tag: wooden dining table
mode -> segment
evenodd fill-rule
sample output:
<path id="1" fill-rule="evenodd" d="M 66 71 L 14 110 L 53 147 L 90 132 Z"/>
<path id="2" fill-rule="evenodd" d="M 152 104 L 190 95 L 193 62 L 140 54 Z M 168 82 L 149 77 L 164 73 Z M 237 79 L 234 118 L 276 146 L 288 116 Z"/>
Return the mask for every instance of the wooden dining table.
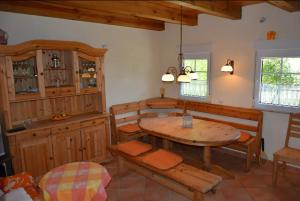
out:
<path id="1" fill-rule="evenodd" d="M 157 117 L 153 118 L 142 118 L 139 124 L 141 128 L 147 132 L 148 134 L 168 140 L 184 144 L 204 147 L 203 162 L 204 160 L 204 168 L 210 172 L 212 168 L 211 157 L 211 147 L 219 146 L 223 146 L 232 142 L 236 140 L 240 137 L 240 130 L 228 125 L 220 123 L 198 119 L 192 119 L 192 128 L 187 128 L 183 127 L 183 117 Z"/>

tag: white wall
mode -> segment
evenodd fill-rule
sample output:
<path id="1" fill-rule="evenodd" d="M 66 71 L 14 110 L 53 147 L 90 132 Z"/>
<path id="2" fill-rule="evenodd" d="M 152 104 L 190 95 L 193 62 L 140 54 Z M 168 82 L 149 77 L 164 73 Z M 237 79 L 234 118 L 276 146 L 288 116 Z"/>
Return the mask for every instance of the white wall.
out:
<path id="1" fill-rule="evenodd" d="M 254 82 L 255 58 L 255 45 L 258 41 L 265 40 L 266 32 L 273 30 L 277 32 L 277 40 L 300 40 L 300 12 L 294 13 L 289 13 L 267 4 L 261 4 L 243 7 L 242 20 L 231 20 L 205 15 L 199 15 L 198 20 L 198 26 L 192 27 L 183 26 L 183 46 L 198 45 L 210 43 L 212 55 L 211 59 L 212 81 L 211 99 L 213 103 L 236 106 L 247 107 L 252 107 L 252 102 Z M 263 136 L 265 139 L 265 146 L 267 157 L 272 160 L 272 154 L 283 146 L 285 136 L 287 127 L 288 115 L 270 112 L 264 112 L 264 119 Z M 161 65 L 161 73 L 165 72 L 168 66 L 173 65 L 177 65 L 177 59 L 179 40 L 179 26 L 168 24 L 165 31 L 160 36 L 162 47 L 161 57 L 163 58 Z M 234 75 L 225 74 L 220 71 L 221 66 L 225 64 L 227 58 L 232 58 L 235 62 L 235 70 Z M 167 96 L 178 97 L 178 86 L 169 84 L 165 86 Z M 266 21 L 262 24 L 259 21 L 261 17 L 265 17 Z M 300 143 L 297 143 L 298 147 L 300 147 Z"/>
<path id="2" fill-rule="evenodd" d="M 108 50 L 105 60 L 106 94 L 107 96 L 107 106 L 118 103 L 123 103 L 156 96 L 159 94 L 159 88 L 160 80 L 159 75 L 158 47 L 157 37 L 160 32 L 139 29 L 116 26 L 104 25 L 93 23 L 34 16 L 28 15 L 0 12 L 0 28 L 6 31 L 9 35 L 9 44 L 15 44 L 34 39 L 45 39 L 68 40 L 79 41 L 97 47 L 102 47 L 104 44 Z"/>

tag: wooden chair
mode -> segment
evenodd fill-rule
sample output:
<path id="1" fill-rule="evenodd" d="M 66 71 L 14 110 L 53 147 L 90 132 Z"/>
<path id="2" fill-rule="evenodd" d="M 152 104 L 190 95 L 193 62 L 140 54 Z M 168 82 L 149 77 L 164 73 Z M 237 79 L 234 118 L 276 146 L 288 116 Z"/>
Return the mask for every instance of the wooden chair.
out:
<path id="1" fill-rule="evenodd" d="M 289 119 L 287 134 L 284 148 L 283 148 L 275 153 L 274 152 L 273 161 L 273 186 L 277 186 L 278 170 L 279 162 L 282 162 L 284 170 L 287 162 L 288 163 L 289 163 L 300 166 L 300 149 L 293 148 L 289 147 L 289 141 L 290 137 L 300 138 L 300 113 L 291 113 Z"/>

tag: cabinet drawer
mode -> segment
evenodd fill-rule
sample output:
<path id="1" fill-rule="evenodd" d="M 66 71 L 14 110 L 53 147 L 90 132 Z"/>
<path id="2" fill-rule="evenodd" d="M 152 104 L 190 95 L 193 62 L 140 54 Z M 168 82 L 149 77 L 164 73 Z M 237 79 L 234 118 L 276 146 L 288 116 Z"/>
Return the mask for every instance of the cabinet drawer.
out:
<path id="1" fill-rule="evenodd" d="M 52 129 L 52 133 L 57 133 L 66 132 L 78 129 L 80 129 L 80 124 L 78 123 L 73 123 L 71 124 L 66 124 L 61 126 L 57 126 L 53 128 Z"/>
<path id="2" fill-rule="evenodd" d="M 64 87 L 60 88 L 60 94 L 63 95 L 70 95 L 75 94 L 75 88 L 73 87 Z"/>
<path id="3" fill-rule="evenodd" d="M 58 96 L 60 95 L 60 91 L 59 88 L 46 88 L 46 91 L 45 92 L 47 97 Z"/>
<path id="4" fill-rule="evenodd" d="M 103 119 L 93 119 L 95 120 L 90 120 L 82 122 L 81 123 L 81 127 L 85 127 L 94 126 L 99 124 L 103 124 L 105 120 Z"/>
<path id="5" fill-rule="evenodd" d="M 81 88 L 80 91 L 81 95 L 82 94 L 97 93 L 99 91 L 98 88 L 95 87 L 91 88 Z"/>
<path id="6" fill-rule="evenodd" d="M 49 97 L 60 96 L 71 95 L 75 94 L 75 88 L 73 87 L 48 87 L 50 88 L 46 88 L 46 96 Z"/>
<path id="7" fill-rule="evenodd" d="M 33 138 L 46 137 L 50 135 L 50 129 L 40 129 L 42 130 L 38 130 L 30 132 L 31 131 L 22 134 L 16 135 L 16 141 L 17 143 L 21 141 L 28 140 L 32 140 Z"/>

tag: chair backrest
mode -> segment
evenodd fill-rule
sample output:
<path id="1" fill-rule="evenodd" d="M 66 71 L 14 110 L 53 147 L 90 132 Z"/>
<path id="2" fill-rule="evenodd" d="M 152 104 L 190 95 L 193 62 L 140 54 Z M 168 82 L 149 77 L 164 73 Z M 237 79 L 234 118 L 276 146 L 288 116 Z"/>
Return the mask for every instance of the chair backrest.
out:
<path id="1" fill-rule="evenodd" d="M 300 138 L 300 113 L 291 113 L 289 116 L 289 122 L 288 127 L 287 134 L 285 142 L 285 147 L 287 147 L 288 146 L 290 137 Z"/>

